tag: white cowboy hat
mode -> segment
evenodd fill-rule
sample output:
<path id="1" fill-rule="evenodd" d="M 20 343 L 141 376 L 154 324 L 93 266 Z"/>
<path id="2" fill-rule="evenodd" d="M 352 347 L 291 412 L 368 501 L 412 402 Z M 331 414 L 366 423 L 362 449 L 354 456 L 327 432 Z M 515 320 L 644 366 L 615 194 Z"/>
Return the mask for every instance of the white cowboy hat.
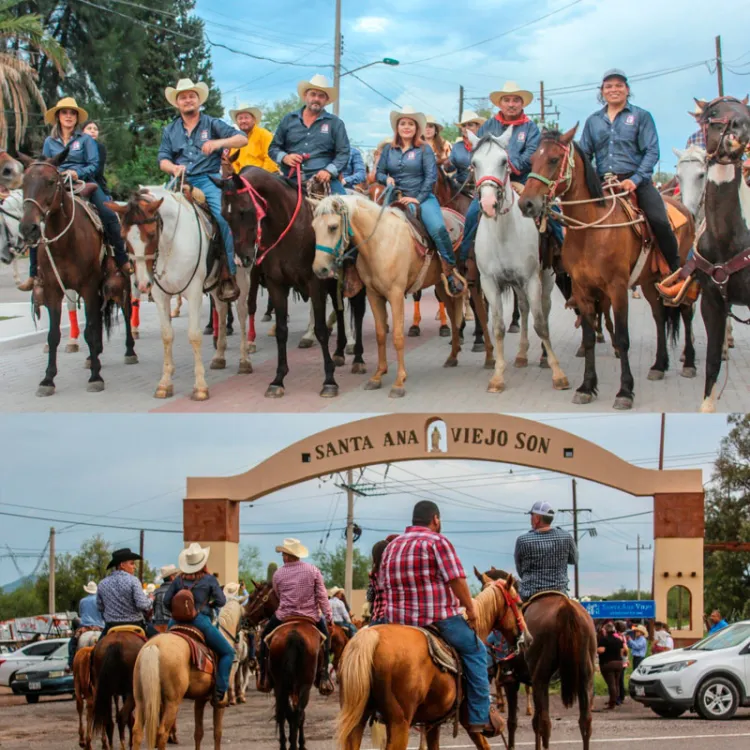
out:
<path id="1" fill-rule="evenodd" d="M 55 106 L 47 110 L 44 117 L 45 121 L 48 125 L 54 125 L 57 112 L 62 109 L 72 109 L 77 111 L 79 119 L 79 124 L 81 124 L 88 119 L 88 112 L 83 108 L 78 106 L 74 97 L 66 97 L 59 100 Z"/>
<path id="2" fill-rule="evenodd" d="M 427 121 L 425 114 L 417 111 L 410 106 L 406 105 L 401 111 L 392 111 L 390 114 L 390 119 L 392 130 L 397 133 L 397 126 L 399 121 L 404 118 L 410 119 L 416 122 L 422 134 L 423 134 Z"/>
<path id="3" fill-rule="evenodd" d="M 515 81 L 506 81 L 501 90 L 490 93 L 489 97 L 493 104 L 499 107 L 500 105 L 500 100 L 505 96 L 515 95 L 521 97 L 523 101 L 523 106 L 526 107 L 530 104 L 534 97 L 531 91 L 521 89 Z"/>
<path id="4" fill-rule="evenodd" d="M 485 123 L 487 118 L 481 116 L 476 113 L 476 111 L 468 110 L 463 113 L 461 120 L 455 123 L 456 126 L 461 127 L 470 123 L 475 122 L 479 123 L 481 125 Z"/>
<path id="5" fill-rule="evenodd" d="M 95 595 L 97 593 L 98 587 L 95 581 L 90 581 L 83 586 L 83 590 L 87 593 L 91 595 Z"/>
<path id="6" fill-rule="evenodd" d="M 343 593 L 344 589 L 335 586 L 331 588 L 330 588 L 327 593 L 329 598 L 333 598 L 335 596 L 339 593 Z"/>
<path id="7" fill-rule="evenodd" d="M 634 630 L 639 632 L 646 637 L 648 637 L 648 631 L 646 627 L 642 625 L 639 624 L 634 627 Z"/>
<path id="8" fill-rule="evenodd" d="M 230 118 L 236 123 L 237 116 L 241 113 L 249 113 L 254 117 L 257 124 L 259 124 L 262 118 L 262 112 L 259 108 L 247 104 L 243 104 L 237 109 L 233 109 L 229 111 Z"/>
<path id="9" fill-rule="evenodd" d="M 433 115 L 428 114 L 426 117 L 426 124 L 434 125 L 439 133 L 442 129 L 443 130 L 445 126 L 437 120 L 437 118 Z"/>
<path id="10" fill-rule="evenodd" d="M 210 547 L 202 548 L 196 541 L 187 548 L 181 551 L 178 558 L 178 566 L 180 571 L 187 574 L 196 573 L 204 568 L 208 560 L 210 552 Z"/>
<path id="11" fill-rule="evenodd" d="M 177 107 L 177 98 L 179 94 L 189 91 L 193 91 L 199 96 L 199 104 L 203 104 L 207 99 L 209 95 L 209 88 L 204 82 L 194 83 L 190 78 L 185 79 L 180 79 L 175 87 L 167 87 L 165 90 L 165 96 L 167 100 L 173 107 Z"/>
<path id="12" fill-rule="evenodd" d="M 300 559 L 305 558 L 309 556 L 309 551 L 298 539 L 290 538 L 285 538 L 282 545 L 276 547 L 276 553 L 286 553 Z"/>
<path id="13" fill-rule="evenodd" d="M 239 593 L 240 588 L 239 583 L 233 582 L 228 582 L 223 588 L 224 595 L 228 598 L 236 597 Z"/>
<path id="14" fill-rule="evenodd" d="M 160 576 L 163 580 L 169 577 L 177 574 L 180 570 L 174 565 L 170 564 L 160 568 Z"/>
<path id="15" fill-rule="evenodd" d="M 147 595 L 154 593 L 156 589 L 156 585 L 154 583 L 150 583 L 145 587 L 145 591 Z"/>
<path id="16" fill-rule="evenodd" d="M 328 95 L 328 104 L 335 100 L 336 89 L 331 86 L 327 78 L 321 74 L 316 74 L 308 81 L 301 81 L 298 83 L 297 90 L 300 99 L 304 99 L 306 92 L 312 89 L 322 91 Z"/>

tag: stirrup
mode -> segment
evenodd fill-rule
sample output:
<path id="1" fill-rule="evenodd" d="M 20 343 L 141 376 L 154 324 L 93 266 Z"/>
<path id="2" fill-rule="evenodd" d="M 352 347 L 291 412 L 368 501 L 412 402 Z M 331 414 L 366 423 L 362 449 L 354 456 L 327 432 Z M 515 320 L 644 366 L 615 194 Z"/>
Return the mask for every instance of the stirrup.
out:
<path id="1" fill-rule="evenodd" d="M 230 277 L 219 280 L 217 294 L 219 300 L 226 303 L 230 303 L 238 300 L 241 292 L 234 276 L 230 276 Z M 231 284 L 231 293 L 226 295 L 225 291 Z"/>
<path id="2" fill-rule="evenodd" d="M 669 306 L 678 307 L 683 304 L 688 293 L 694 282 L 693 276 L 691 275 L 684 279 L 680 278 L 681 270 L 678 270 L 661 281 L 656 283 L 655 286 L 662 299 L 664 305 Z"/>

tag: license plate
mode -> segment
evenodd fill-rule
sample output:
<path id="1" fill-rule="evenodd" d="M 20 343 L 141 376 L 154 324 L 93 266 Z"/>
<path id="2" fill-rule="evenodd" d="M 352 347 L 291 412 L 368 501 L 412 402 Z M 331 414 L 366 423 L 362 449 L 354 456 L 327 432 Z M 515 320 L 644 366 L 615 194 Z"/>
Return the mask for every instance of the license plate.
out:
<path id="1" fill-rule="evenodd" d="M 28 685 L 29 690 L 37 690 L 35 691 L 41 690 L 42 686 L 40 682 L 29 682 Z"/>
<path id="2" fill-rule="evenodd" d="M 634 685 L 634 692 L 636 696 L 643 697 L 645 696 L 645 687 L 643 686 Z"/>

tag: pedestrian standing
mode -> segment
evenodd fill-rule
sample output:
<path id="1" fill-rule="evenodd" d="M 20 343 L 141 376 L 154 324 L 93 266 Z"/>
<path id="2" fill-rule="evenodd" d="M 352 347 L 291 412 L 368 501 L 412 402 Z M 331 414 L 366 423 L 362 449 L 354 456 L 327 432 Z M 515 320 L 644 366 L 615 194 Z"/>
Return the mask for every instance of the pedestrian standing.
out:
<path id="1" fill-rule="evenodd" d="M 623 641 L 615 633 L 615 627 L 612 623 L 608 623 L 604 626 L 603 633 L 599 636 L 597 651 L 599 658 L 600 670 L 607 683 L 609 700 L 605 710 L 614 710 L 618 704 L 619 686 L 620 676 L 623 670 Z"/>
<path id="2" fill-rule="evenodd" d="M 630 653 L 633 671 L 637 670 L 646 655 L 648 644 L 647 638 L 648 632 L 643 625 L 636 625 L 631 632 L 631 634 L 626 640 L 627 645 Z"/>
<path id="3" fill-rule="evenodd" d="M 674 650 L 674 643 L 667 625 L 661 622 L 655 622 L 655 628 L 652 649 L 652 654 L 656 654 Z"/>
<path id="4" fill-rule="evenodd" d="M 619 676 L 617 705 L 622 705 L 625 699 L 625 671 L 629 665 L 627 656 L 628 654 L 626 640 L 627 623 L 624 621 L 615 621 L 615 636 L 621 641 L 623 649 L 623 668 Z"/>

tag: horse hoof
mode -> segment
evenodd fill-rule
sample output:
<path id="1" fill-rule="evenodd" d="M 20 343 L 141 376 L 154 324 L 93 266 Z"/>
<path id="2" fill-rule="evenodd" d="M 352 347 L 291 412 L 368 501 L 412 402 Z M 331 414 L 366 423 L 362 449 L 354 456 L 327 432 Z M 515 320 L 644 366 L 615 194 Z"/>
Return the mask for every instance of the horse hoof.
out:
<path id="1" fill-rule="evenodd" d="M 265 393 L 265 398 L 280 398 L 284 396 L 284 386 L 270 385 L 267 389 Z"/>
<path id="2" fill-rule="evenodd" d="M 401 398 L 405 396 L 406 392 L 405 388 L 401 387 L 397 387 L 393 386 L 389 394 L 389 398 Z"/>
<path id="3" fill-rule="evenodd" d="M 55 392 L 55 386 L 53 385 L 50 386 L 46 385 L 41 385 L 37 388 L 36 395 L 39 397 L 45 397 L 52 396 Z"/>
<path id="4" fill-rule="evenodd" d="M 511 323 L 507 330 L 507 333 L 519 333 L 520 331 L 519 325 L 515 323 Z"/>
<path id="5" fill-rule="evenodd" d="M 269 314 L 264 314 L 261 320 L 263 322 L 269 322 L 272 320 L 272 316 Z"/>
<path id="6" fill-rule="evenodd" d="M 312 339 L 302 338 L 298 344 L 298 348 L 303 349 L 312 348 L 314 343 Z"/>
<path id="7" fill-rule="evenodd" d="M 593 394 L 577 391 L 576 392 L 573 399 L 574 404 L 584 405 L 592 403 L 595 398 Z"/>
<path id="8" fill-rule="evenodd" d="M 601 333 L 597 333 L 596 336 L 596 343 L 605 343 L 605 338 L 603 334 Z"/>
<path id="9" fill-rule="evenodd" d="M 223 370 L 226 366 L 226 362 L 225 358 L 216 357 L 211 360 L 210 366 L 210 370 Z"/>
<path id="10" fill-rule="evenodd" d="M 728 337 L 727 342 L 728 349 L 729 348 L 735 348 L 735 342 L 733 338 L 734 337 Z"/>
<path id="11" fill-rule="evenodd" d="M 445 362 L 443 366 L 444 368 L 448 368 L 457 367 L 458 363 L 458 362 L 457 358 L 453 357 L 449 357 Z"/>
<path id="12" fill-rule="evenodd" d="M 684 352 L 683 352 L 680 357 L 680 362 L 683 363 L 684 363 L 685 359 L 685 355 Z"/>
<path id="13" fill-rule="evenodd" d="M 505 390 L 505 386 L 504 382 L 497 383 L 497 382 L 490 381 L 487 387 L 487 393 L 501 393 Z"/>
<path id="14" fill-rule="evenodd" d="M 379 390 L 382 386 L 382 381 L 370 379 L 364 384 L 364 389 L 369 391 L 372 390 Z"/>
<path id="15" fill-rule="evenodd" d="M 49 353 L 49 344 L 45 344 L 43 348 L 43 353 Z"/>
<path id="16" fill-rule="evenodd" d="M 514 366 L 517 368 L 524 368 L 528 366 L 528 359 L 525 357 L 517 356 L 514 362 Z"/>
<path id="17" fill-rule="evenodd" d="M 632 409 L 633 405 L 633 397 L 627 397 L 617 396 L 613 405 L 613 408 L 617 410 L 628 410 Z"/>
<path id="18" fill-rule="evenodd" d="M 547 358 L 545 357 L 541 357 L 540 360 L 539 364 L 540 368 L 545 369 L 550 369 L 550 366 Z"/>
<path id="19" fill-rule="evenodd" d="M 474 343 L 472 347 L 472 352 L 476 353 L 485 351 L 485 345 L 482 343 Z"/>
<path id="20" fill-rule="evenodd" d="M 352 366 L 351 373 L 354 374 L 366 374 L 366 368 L 365 363 L 354 362 Z"/>
<path id="21" fill-rule="evenodd" d="M 582 358 L 585 357 L 585 350 L 582 344 L 577 351 L 575 356 L 578 358 Z"/>
<path id="22" fill-rule="evenodd" d="M 697 371 L 695 367 L 683 367 L 681 372 L 681 376 L 687 378 L 695 378 L 697 374 Z"/>
<path id="23" fill-rule="evenodd" d="M 409 329 L 408 333 L 408 337 L 418 337 L 422 334 L 421 333 L 420 327 L 416 325 L 412 325 Z"/>
<path id="24" fill-rule="evenodd" d="M 191 400 L 199 402 L 205 401 L 209 399 L 209 391 L 207 387 L 202 389 L 198 388 L 194 388 L 191 394 Z"/>
<path id="25" fill-rule="evenodd" d="M 86 390 L 91 393 L 97 392 L 101 392 L 105 390 L 105 384 L 103 380 L 98 380 L 96 381 L 88 382 Z"/>
<path id="26" fill-rule="evenodd" d="M 240 361 L 238 369 L 238 374 L 252 374 L 253 370 L 250 360 Z"/>
<path id="27" fill-rule="evenodd" d="M 341 367 L 345 365 L 346 364 L 345 359 L 343 356 L 339 355 L 334 355 L 332 359 L 335 367 Z"/>
<path id="28" fill-rule="evenodd" d="M 727 353 L 723 351 L 721 357 L 721 361 L 727 361 L 728 359 Z"/>
<path id="29" fill-rule="evenodd" d="M 354 344 L 347 344 L 345 348 L 345 354 L 350 355 L 354 355 Z"/>
<path id="30" fill-rule="evenodd" d="M 68 343 L 65 348 L 65 352 L 68 353 L 75 353 L 79 352 L 80 348 L 78 343 Z"/>
<path id="31" fill-rule="evenodd" d="M 170 398 L 173 396 L 174 390 L 173 384 L 168 386 L 158 386 L 154 394 L 154 398 L 163 399 Z"/>
<path id="32" fill-rule="evenodd" d="M 247 349 L 249 354 L 250 353 L 255 353 L 257 352 L 257 348 L 255 343 L 253 342 L 248 344 Z"/>
<path id="33" fill-rule="evenodd" d="M 441 325 L 439 329 L 439 336 L 442 337 L 449 337 L 451 334 L 450 327 L 447 325 Z"/>
<path id="34" fill-rule="evenodd" d="M 132 330 L 131 332 L 134 339 L 138 339 L 140 338 L 140 334 L 138 330 Z"/>
<path id="35" fill-rule="evenodd" d="M 648 374 L 647 379 L 650 381 L 659 381 L 665 379 L 665 372 L 654 369 L 651 369 Z"/>
<path id="36" fill-rule="evenodd" d="M 570 385 L 567 377 L 563 376 L 563 377 L 553 379 L 553 388 L 556 390 L 566 390 L 570 388 Z"/>
<path id="37" fill-rule="evenodd" d="M 319 395 L 323 398 L 336 398 L 339 394 L 339 389 L 338 385 L 324 385 Z"/>
<path id="38" fill-rule="evenodd" d="M 494 359 L 487 359 L 484 364 L 484 369 L 489 370 L 494 369 L 496 364 Z"/>
<path id="39" fill-rule="evenodd" d="M 124 364 L 127 365 L 137 364 L 139 362 L 138 358 L 139 357 L 135 354 L 131 355 L 126 355 L 124 358 Z"/>

